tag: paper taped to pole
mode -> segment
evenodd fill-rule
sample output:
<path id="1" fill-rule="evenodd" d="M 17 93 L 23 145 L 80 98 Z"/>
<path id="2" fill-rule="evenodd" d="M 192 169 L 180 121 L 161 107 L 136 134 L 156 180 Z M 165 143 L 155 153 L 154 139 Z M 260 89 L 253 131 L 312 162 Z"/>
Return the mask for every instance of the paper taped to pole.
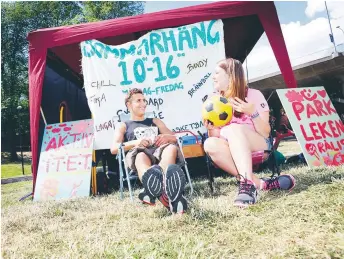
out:
<path id="1" fill-rule="evenodd" d="M 110 148 L 113 136 L 114 125 L 119 120 L 113 118 L 123 113 L 129 113 L 124 102 L 125 95 L 129 89 L 136 88 L 142 89 L 148 102 L 147 111 L 155 111 L 155 117 L 162 119 L 169 128 L 175 131 L 188 130 L 205 132 L 202 122 L 201 112 L 202 100 L 207 95 L 213 92 L 213 87 L 211 75 L 218 61 L 225 59 L 223 24 L 221 20 L 213 20 L 180 27 L 163 29 L 149 32 L 137 40 L 122 45 L 112 46 L 93 40 L 81 42 L 82 62 L 82 67 L 84 78 L 84 85 L 89 106 L 94 117 L 95 149 L 106 149 Z"/>

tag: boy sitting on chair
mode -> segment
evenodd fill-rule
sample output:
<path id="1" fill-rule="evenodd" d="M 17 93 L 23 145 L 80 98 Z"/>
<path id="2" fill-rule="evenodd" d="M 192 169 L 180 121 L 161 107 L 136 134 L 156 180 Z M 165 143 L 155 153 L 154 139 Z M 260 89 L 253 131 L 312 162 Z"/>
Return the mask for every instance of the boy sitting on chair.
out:
<path id="1" fill-rule="evenodd" d="M 130 113 L 130 120 L 118 124 L 115 129 L 114 142 L 111 149 L 111 154 L 117 154 L 119 145 L 123 143 L 124 152 L 129 150 L 126 156 L 127 166 L 132 170 L 136 171 L 143 185 L 144 189 L 139 195 L 139 199 L 144 203 L 155 205 L 156 197 L 160 200 L 164 206 L 168 208 L 175 213 L 184 213 L 187 209 L 187 202 L 183 195 L 186 182 L 184 173 L 180 166 L 184 160 L 180 150 L 176 144 L 177 139 L 161 120 L 156 118 L 145 118 L 145 113 L 147 104 L 144 96 L 142 90 L 135 88 L 129 91 L 125 99 L 125 103 Z"/>

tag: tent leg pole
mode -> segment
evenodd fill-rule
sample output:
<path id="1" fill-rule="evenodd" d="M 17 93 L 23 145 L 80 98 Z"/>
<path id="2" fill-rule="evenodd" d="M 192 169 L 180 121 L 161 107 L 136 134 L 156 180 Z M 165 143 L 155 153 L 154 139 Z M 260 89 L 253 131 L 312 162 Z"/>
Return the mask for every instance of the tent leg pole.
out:
<path id="1" fill-rule="evenodd" d="M 31 196 L 33 196 L 33 193 L 30 193 L 20 198 L 19 201 L 23 201 Z"/>

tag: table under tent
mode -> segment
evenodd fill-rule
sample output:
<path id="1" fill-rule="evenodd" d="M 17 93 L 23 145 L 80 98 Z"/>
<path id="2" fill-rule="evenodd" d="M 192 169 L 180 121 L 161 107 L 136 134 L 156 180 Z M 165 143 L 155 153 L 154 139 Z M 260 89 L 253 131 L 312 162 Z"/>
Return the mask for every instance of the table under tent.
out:
<path id="1" fill-rule="evenodd" d="M 45 122 L 51 124 L 60 122 L 60 116 L 69 121 L 81 120 L 92 118 L 83 86 L 83 76 L 81 72 L 81 57 L 80 42 L 88 40 L 95 39 L 109 45 L 117 45 L 136 40 L 151 30 L 176 27 L 209 20 L 222 19 L 224 26 L 225 53 L 227 57 L 232 57 L 243 62 L 265 31 L 287 87 L 291 88 L 296 87 L 296 83 L 282 33 L 276 10 L 273 2 L 248 2 L 219 2 L 165 11 L 84 24 L 43 29 L 31 32 L 28 36 L 29 44 L 29 89 L 30 111 L 30 126 L 32 157 L 33 191 L 35 187 L 41 145 L 45 126 Z M 63 114 L 59 113 L 63 106 Z"/>

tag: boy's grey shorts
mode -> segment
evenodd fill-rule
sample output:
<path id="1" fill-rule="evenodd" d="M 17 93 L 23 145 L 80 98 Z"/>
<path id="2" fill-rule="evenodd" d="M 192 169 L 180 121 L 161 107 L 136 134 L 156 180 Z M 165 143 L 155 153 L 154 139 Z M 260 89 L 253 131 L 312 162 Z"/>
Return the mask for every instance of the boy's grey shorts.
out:
<path id="1" fill-rule="evenodd" d="M 178 146 L 178 144 L 166 144 L 159 147 L 152 146 L 152 147 L 145 148 L 147 147 L 137 147 L 133 148 L 127 153 L 126 158 L 127 163 L 128 167 L 132 170 L 137 171 L 135 164 L 136 157 L 138 153 L 143 152 L 150 158 L 152 165 L 157 164 L 161 161 L 161 157 L 164 150 L 164 149 L 170 145 L 174 145 L 177 146 L 177 156 L 176 161 L 175 163 L 181 166 L 185 165 L 184 164 L 184 159 L 182 154 Z"/>

